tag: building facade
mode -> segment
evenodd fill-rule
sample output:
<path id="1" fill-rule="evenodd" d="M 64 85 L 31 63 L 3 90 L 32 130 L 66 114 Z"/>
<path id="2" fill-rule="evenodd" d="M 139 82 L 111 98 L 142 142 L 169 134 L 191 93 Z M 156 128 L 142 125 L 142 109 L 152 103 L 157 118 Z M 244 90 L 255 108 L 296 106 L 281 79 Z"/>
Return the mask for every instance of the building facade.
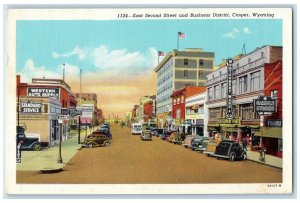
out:
<path id="1" fill-rule="evenodd" d="M 171 96 L 173 102 L 172 103 L 172 116 L 173 120 L 172 125 L 179 127 L 181 123 L 182 125 L 186 119 L 185 116 L 186 108 L 185 110 L 186 104 L 186 98 L 197 94 L 206 91 L 206 88 L 201 86 L 194 86 L 186 85 L 185 87 L 178 90 L 173 91 L 172 95 Z"/>
<path id="2" fill-rule="evenodd" d="M 52 98 L 38 98 L 36 97 L 20 96 L 17 102 L 17 106 L 19 103 L 19 113 L 17 110 L 17 123 L 25 129 L 25 135 L 28 137 L 37 137 L 43 146 L 51 146 L 59 142 L 59 136 L 61 132 L 63 140 L 67 139 L 66 123 L 59 124 L 57 116 L 61 114 L 61 104 L 58 99 Z"/>
<path id="3" fill-rule="evenodd" d="M 237 139 L 247 138 L 252 141 L 252 145 L 257 145 L 261 138 L 255 135 L 260 135 L 260 117 L 254 110 L 253 100 L 260 96 L 265 95 L 265 67 L 266 63 L 272 63 L 282 58 L 282 47 L 272 46 L 263 46 L 242 57 L 234 62 L 232 76 L 233 119 L 229 120 L 226 117 L 227 109 L 227 105 L 226 101 L 227 97 L 227 66 L 222 67 L 207 76 L 207 102 L 209 118 L 208 119 L 208 132 L 211 137 L 217 132 L 220 132 L 224 138 Z"/>
<path id="4" fill-rule="evenodd" d="M 82 110 L 83 114 L 81 117 L 81 123 L 85 125 L 91 125 L 96 126 L 103 122 L 103 116 L 102 112 L 100 108 L 98 108 L 97 94 L 95 93 L 76 93 L 75 95 L 78 103 L 77 104 L 77 109 Z"/>
<path id="5" fill-rule="evenodd" d="M 196 135 L 208 137 L 207 131 L 208 113 L 207 105 L 205 104 L 206 100 L 206 91 L 203 92 L 192 96 L 190 96 L 186 98 L 185 107 L 185 120 L 189 123 L 191 123 L 192 131 L 192 135 Z"/>
<path id="6" fill-rule="evenodd" d="M 162 127 L 167 126 L 172 122 L 172 102 L 171 95 L 175 89 L 176 90 L 183 88 L 187 85 L 196 86 L 205 86 L 206 82 L 206 77 L 209 73 L 213 72 L 214 64 L 214 52 L 205 52 L 201 49 L 187 49 L 183 51 L 174 50 L 167 54 L 163 60 L 163 61 L 159 63 L 155 69 L 155 71 L 157 74 L 157 125 Z"/>
<path id="7" fill-rule="evenodd" d="M 278 157 L 282 157 L 282 61 L 280 60 L 273 63 L 265 64 L 265 84 L 264 95 L 272 98 L 276 100 L 276 111 L 270 115 L 261 116 L 262 124 L 260 130 L 259 136 L 261 136 L 262 140 L 262 145 L 267 149 L 267 153 Z"/>
<path id="8" fill-rule="evenodd" d="M 77 102 L 75 96 L 71 90 L 70 86 L 60 79 L 48 79 L 44 78 L 40 79 L 36 78 L 32 79 L 32 83 L 21 83 L 21 76 L 17 75 L 16 85 L 17 87 L 17 97 L 25 99 L 26 98 L 30 98 L 30 100 L 37 100 L 49 102 L 48 106 L 52 105 L 57 106 L 56 102 L 46 100 L 50 98 L 53 100 L 57 101 L 60 105 L 59 109 L 76 108 Z M 51 131 L 48 130 L 43 130 L 41 137 L 41 141 L 50 146 L 56 143 L 52 140 L 56 140 L 56 133 L 54 133 L 54 137 L 51 135 L 57 130 L 52 129 L 54 125 L 57 128 L 58 119 L 57 121 L 57 115 L 61 114 L 61 112 L 49 112 L 45 112 L 44 117 L 47 117 L 48 113 L 50 117 L 55 114 L 56 116 L 53 117 L 51 119 L 52 124 L 49 124 Z M 70 127 L 70 124 L 74 123 L 75 118 L 70 117 L 68 121 L 59 127 L 60 131 L 58 132 L 62 132 L 63 139 L 67 138 Z M 31 117 L 36 117 L 35 122 L 38 122 L 38 118 L 44 120 L 43 116 L 39 116 L 35 114 Z M 46 131 L 50 134 L 47 137 L 45 134 Z M 32 121 L 25 119 L 27 123 Z M 52 138 L 47 140 L 46 137 Z M 56 111 L 59 107 L 55 107 Z M 28 118 L 29 114 L 26 114 Z"/>

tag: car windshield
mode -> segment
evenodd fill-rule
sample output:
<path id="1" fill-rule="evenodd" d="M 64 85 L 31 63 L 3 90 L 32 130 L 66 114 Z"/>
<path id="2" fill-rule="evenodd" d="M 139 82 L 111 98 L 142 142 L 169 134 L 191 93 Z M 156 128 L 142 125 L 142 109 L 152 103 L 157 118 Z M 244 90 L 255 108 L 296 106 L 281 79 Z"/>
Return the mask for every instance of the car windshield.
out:
<path id="1" fill-rule="evenodd" d="M 163 129 L 158 129 L 157 131 L 158 133 L 162 133 L 163 131 Z"/>

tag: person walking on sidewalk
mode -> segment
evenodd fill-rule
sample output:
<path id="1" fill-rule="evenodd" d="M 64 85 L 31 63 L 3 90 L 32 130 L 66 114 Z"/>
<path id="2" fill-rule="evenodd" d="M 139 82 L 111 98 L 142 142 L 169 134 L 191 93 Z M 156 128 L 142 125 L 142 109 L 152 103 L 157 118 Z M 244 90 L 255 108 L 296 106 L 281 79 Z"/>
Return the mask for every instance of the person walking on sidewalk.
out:
<path id="1" fill-rule="evenodd" d="M 242 140 L 243 149 L 246 151 L 247 151 L 247 141 L 244 137 Z"/>

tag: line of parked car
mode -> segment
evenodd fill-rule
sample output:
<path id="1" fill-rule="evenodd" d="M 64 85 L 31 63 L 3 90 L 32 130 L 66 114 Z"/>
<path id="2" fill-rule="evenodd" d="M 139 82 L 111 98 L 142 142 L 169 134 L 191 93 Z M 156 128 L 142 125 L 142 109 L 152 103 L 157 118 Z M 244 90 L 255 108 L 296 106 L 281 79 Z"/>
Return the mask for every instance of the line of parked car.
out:
<path id="1" fill-rule="evenodd" d="M 179 144 L 187 148 L 191 148 L 192 151 L 199 151 L 209 156 L 215 157 L 218 159 L 229 159 L 230 161 L 234 161 L 238 159 L 243 160 L 247 159 L 247 153 L 245 149 L 237 142 L 232 140 L 222 140 L 220 136 L 216 136 L 215 138 L 196 135 L 191 135 L 186 133 L 180 132 L 176 132 L 165 129 L 149 128 L 150 134 L 151 136 L 155 136 L 174 144 Z M 141 139 L 143 139 L 143 133 L 141 133 Z"/>
<path id="2" fill-rule="evenodd" d="M 103 123 L 101 126 L 96 129 L 97 130 L 91 133 L 93 134 L 88 135 L 85 139 L 83 143 L 83 146 L 90 148 L 97 147 L 107 147 L 111 145 L 112 135 L 110 131 L 110 127 L 109 123 Z"/>

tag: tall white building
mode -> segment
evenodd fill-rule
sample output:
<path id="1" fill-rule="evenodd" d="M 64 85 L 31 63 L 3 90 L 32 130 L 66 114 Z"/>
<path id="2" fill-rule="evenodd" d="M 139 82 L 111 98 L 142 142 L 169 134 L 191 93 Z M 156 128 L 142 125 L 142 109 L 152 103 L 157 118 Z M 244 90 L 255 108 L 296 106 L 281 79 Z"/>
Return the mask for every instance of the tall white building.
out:
<path id="1" fill-rule="evenodd" d="M 183 51 L 173 50 L 166 55 L 162 62 L 160 62 L 154 70 L 157 74 L 157 126 L 166 126 L 172 122 L 171 110 L 172 112 L 172 101 L 171 97 L 170 97 L 174 90 L 181 89 L 187 85 L 196 86 L 206 86 L 206 75 L 210 74 L 213 70 L 214 64 L 214 52 L 205 52 L 201 49 L 186 49 Z"/>

